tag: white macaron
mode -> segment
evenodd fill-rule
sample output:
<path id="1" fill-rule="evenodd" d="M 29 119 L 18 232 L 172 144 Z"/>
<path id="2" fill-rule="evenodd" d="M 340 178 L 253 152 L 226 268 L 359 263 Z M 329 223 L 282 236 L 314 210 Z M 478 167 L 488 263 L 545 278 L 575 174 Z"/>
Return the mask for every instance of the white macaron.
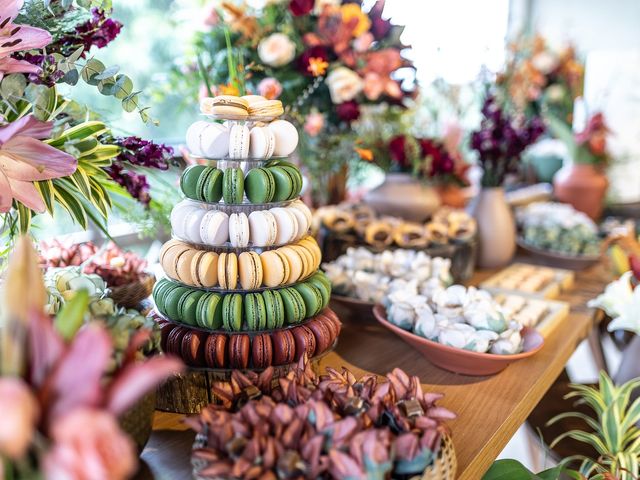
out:
<path id="1" fill-rule="evenodd" d="M 268 210 L 263 210 L 261 211 L 253 211 L 248 217 L 250 229 L 251 243 L 255 246 L 270 246 L 274 244 L 276 240 L 277 230 L 277 224 L 274 215 Z"/>
<path id="2" fill-rule="evenodd" d="M 243 159 L 248 158 L 250 141 L 250 132 L 247 126 L 243 124 L 235 124 L 231 126 L 229 137 L 229 150 L 228 148 L 229 158 L 236 159 Z"/>
<path id="3" fill-rule="evenodd" d="M 179 202 L 179 203 L 173 207 L 170 217 L 170 220 L 172 228 L 173 233 L 180 238 L 186 238 L 185 233 L 185 225 L 184 220 L 188 213 L 197 208 L 195 204 L 187 200 Z"/>
<path id="4" fill-rule="evenodd" d="M 296 218 L 298 226 L 298 231 L 295 240 L 296 241 L 305 236 L 308 232 L 310 225 L 306 217 L 300 209 L 290 207 L 288 209 Z"/>
<path id="5" fill-rule="evenodd" d="M 285 120 L 276 120 L 268 124 L 268 127 L 273 133 L 275 137 L 275 146 L 273 154 L 275 156 L 288 156 L 296 149 L 299 139 L 298 131 L 293 124 Z"/>
<path id="6" fill-rule="evenodd" d="M 269 210 L 275 217 L 277 226 L 276 245 L 282 245 L 290 243 L 294 241 L 298 234 L 298 228 L 296 216 L 287 208 L 283 207 L 278 207 Z"/>
<path id="7" fill-rule="evenodd" d="M 267 126 L 255 126 L 250 130 L 249 153 L 251 158 L 267 159 L 272 156 L 275 148 L 275 137 L 272 131 Z"/>
<path id="8" fill-rule="evenodd" d="M 184 232 L 184 239 L 196 243 L 202 243 L 202 239 L 200 235 L 200 228 L 202 220 L 207 211 L 202 208 L 196 208 L 198 209 L 191 210 L 185 215 L 183 226 L 184 224 L 183 234 Z"/>
<path id="9" fill-rule="evenodd" d="M 250 234 L 248 216 L 242 212 L 240 213 L 232 213 L 229 218 L 229 239 L 232 246 L 239 248 L 245 247 L 249 244 Z"/>
<path id="10" fill-rule="evenodd" d="M 203 243 L 214 246 L 223 245 L 229 239 L 229 216 L 224 212 L 215 210 L 211 210 L 206 212 L 202 220 L 200 228 L 200 236 Z"/>
<path id="11" fill-rule="evenodd" d="M 229 147 L 229 129 L 222 124 L 203 121 L 197 121 L 191 125 L 187 131 L 186 138 L 187 146 L 191 153 L 197 156 L 216 158 L 222 158 L 227 155 Z"/>

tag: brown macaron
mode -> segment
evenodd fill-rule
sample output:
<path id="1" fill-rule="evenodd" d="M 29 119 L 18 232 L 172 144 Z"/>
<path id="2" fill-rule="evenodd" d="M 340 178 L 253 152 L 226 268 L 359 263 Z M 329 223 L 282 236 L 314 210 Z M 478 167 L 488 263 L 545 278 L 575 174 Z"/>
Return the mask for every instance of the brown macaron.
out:
<path id="1" fill-rule="evenodd" d="M 227 336 L 223 334 L 211 333 L 208 336 L 205 342 L 204 352 L 205 360 L 205 364 L 210 368 L 225 368 L 227 365 L 227 353 L 226 349 L 227 345 Z"/>
<path id="2" fill-rule="evenodd" d="M 169 333 L 167 340 L 166 348 L 165 352 L 167 353 L 176 355 L 182 357 L 182 341 L 188 330 L 182 327 L 177 326 Z"/>
<path id="3" fill-rule="evenodd" d="M 167 322 L 160 326 L 160 334 L 161 338 L 160 342 L 161 350 L 167 354 L 167 346 L 169 334 L 177 327 L 174 323 Z"/>
<path id="4" fill-rule="evenodd" d="M 249 364 L 249 358 L 251 346 L 251 342 L 249 336 L 245 334 L 237 334 L 233 335 L 230 335 L 229 342 L 229 365 L 231 368 L 246 369 Z"/>
<path id="5" fill-rule="evenodd" d="M 253 367 L 258 368 L 266 368 L 272 365 L 273 357 L 273 350 L 271 338 L 268 334 L 261 334 L 253 337 L 252 342 L 252 359 Z"/>
<path id="6" fill-rule="evenodd" d="M 273 349 L 273 365 L 287 365 L 293 363 L 295 359 L 295 338 L 289 329 L 284 330 L 277 330 L 271 333 L 271 337 Z"/>
<path id="7" fill-rule="evenodd" d="M 184 336 L 182 340 L 182 357 L 188 365 L 199 367 L 204 366 L 205 361 L 204 356 L 204 350 L 207 334 L 204 332 L 196 330 L 189 330 Z"/>
<path id="8" fill-rule="evenodd" d="M 331 345 L 334 339 L 331 331 L 325 323 L 320 319 L 314 319 L 306 324 L 306 327 L 310 329 L 313 333 L 315 337 L 316 341 L 316 349 L 315 353 L 319 354 L 327 350 Z"/>
<path id="9" fill-rule="evenodd" d="M 316 341 L 315 336 L 311 330 L 303 324 L 292 329 L 292 331 L 295 341 L 295 348 L 296 352 L 295 359 L 297 361 L 306 353 L 308 358 L 311 358 L 314 354 L 316 350 Z"/>

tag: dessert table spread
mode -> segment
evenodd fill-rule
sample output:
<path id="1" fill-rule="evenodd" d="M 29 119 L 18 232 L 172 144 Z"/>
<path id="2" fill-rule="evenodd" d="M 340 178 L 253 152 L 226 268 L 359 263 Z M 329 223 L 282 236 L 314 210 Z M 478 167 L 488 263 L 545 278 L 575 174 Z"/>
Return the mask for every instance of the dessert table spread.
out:
<path id="1" fill-rule="evenodd" d="M 600 264 L 577 273 L 574 288 L 557 298 L 571 305 L 570 313 L 555 329 L 550 338 L 546 339 L 543 349 L 532 357 L 513 364 L 496 376 L 476 377 L 454 374 L 433 366 L 416 351 L 371 318 L 365 321 L 349 317 L 348 312 L 336 309 L 344 324 L 336 349 L 320 360 L 321 371 L 327 366 L 339 369 L 345 365 L 357 375 L 370 372 L 382 375 L 396 367 L 402 368 L 409 374 L 418 376 L 428 391 L 445 393 L 442 405 L 458 414 L 458 419 L 449 422 L 458 462 L 458 478 L 462 480 L 479 480 L 546 392 L 560 373 L 580 342 L 589 336 L 600 317 L 595 311 L 586 307 L 586 302 L 600 293 L 611 278 L 608 269 Z M 181 423 L 182 415 L 156 411 L 153 434 L 142 455 L 143 469 L 137 478 L 182 480 L 191 478 L 190 453 L 195 434 Z M 486 270 L 476 273 L 469 283 L 476 285 L 495 272 Z M 530 258 L 518 259 L 533 263 Z"/>

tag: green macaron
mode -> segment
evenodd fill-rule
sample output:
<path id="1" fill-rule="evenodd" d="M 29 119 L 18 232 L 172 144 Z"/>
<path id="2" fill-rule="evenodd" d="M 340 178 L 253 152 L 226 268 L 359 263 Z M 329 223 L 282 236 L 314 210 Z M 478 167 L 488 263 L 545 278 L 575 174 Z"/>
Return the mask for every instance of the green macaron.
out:
<path id="1" fill-rule="evenodd" d="M 293 288 L 290 287 L 279 290 L 283 301 L 286 324 L 295 324 L 301 322 L 306 316 L 306 309 L 304 300 L 300 294 Z"/>
<path id="2" fill-rule="evenodd" d="M 222 195 L 225 203 L 230 204 L 238 204 L 242 203 L 244 195 L 244 178 L 242 169 L 233 167 L 235 168 L 228 168 L 224 170 L 223 179 Z"/>
<path id="3" fill-rule="evenodd" d="M 166 279 L 162 279 L 154 285 L 152 293 L 153 297 L 157 310 L 161 313 L 166 315 L 165 306 L 165 301 L 167 293 L 174 288 L 178 288 L 178 285 Z"/>
<path id="4" fill-rule="evenodd" d="M 197 199 L 197 183 L 199 178 L 206 167 L 202 165 L 194 165 L 189 167 L 182 173 L 180 181 L 180 186 L 182 191 L 188 198 Z"/>
<path id="5" fill-rule="evenodd" d="M 266 311 L 264 299 L 260 293 L 251 293 L 246 295 L 243 300 L 245 319 L 249 330 L 263 330 L 267 327 Z"/>
<path id="6" fill-rule="evenodd" d="M 178 306 L 179 314 L 179 319 L 184 323 L 193 326 L 197 326 L 197 319 L 196 314 L 198 301 L 206 292 L 199 290 L 191 290 L 180 298 Z"/>
<path id="7" fill-rule="evenodd" d="M 302 189 L 302 184 L 303 180 L 300 171 L 296 167 L 292 166 L 285 166 L 283 165 L 279 167 L 287 172 L 290 176 L 293 182 L 293 188 L 291 193 L 288 199 L 293 199 L 299 195 Z"/>
<path id="8" fill-rule="evenodd" d="M 307 317 L 315 316 L 322 308 L 323 298 L 320 289 L 309 283 L 301 283 L 293 287 L 302 297 L 304 301 Z"/>
<path id="9" fill-rule="evenodd" d="M 330 283 L 326 277 L 322 274 L 315 274 L 307 280 L 307 283 L 316 287 L 320 292 L 322 296 L 322 308 L 324 308 L 329 304 L 331 292 L 331 288 Z"/>
<path id="10" fill-rule="evenodd" d="M 222 312 L 223 328 L 228 331 L 239 331 L 242 326 L 242 296 L 239 294 L 228 294 L 223 297 Z"/>
<path id="11" fill-rule="evenodd" d="M 270 170 L 265 168 L 254 168 L 250 170 L 245 178 L 244 183 L 245 192 L 250 202 L 254 204 L 261 204 L 270 202 L 273 198 L 275 191 L 275 180 Z"/>
<path id="12" fill-rule="evenodd" d="M 181 298 L 184 294 L 189 292 L 189 288 L 182 286 L 178 286 L 167 293 L 165 299 L 164 303 L 165 307 L 165 312 L 168 318 L 172 320 L 180 321 L 180 317 L 179 304 Z"/>
<path id="13" fill-rule="evenodd" d="M 272 174 L 275 181 L 275 192 L 273 198 L 273 202 L 281 202 L 290 199 L 294 191 L 295 185 L 295 181 L 291 173 L 281 166 L 276 166 L 268 168 Z"/>
<path id="14" fill-rule="evenodd" d="M 209 180 L 213 172 L 216 170 L 215 167 L 205 167 L 201 172 L 198 178 L 196 185 L 195 191 L 195 195 L 194 199 L 202 201 L 205 201 L 205 195 L 207 188 L 209 184 Z"/>
<path id="15" fill-rule="evenodd" d="M 219 202 L 222 196 L 222 186 L 223 174 L 221 170 L 216 168 L 209 167 L 213 169 L 209 175 L 208 179 L 203 192 L 204 200 L 208 202 L 215 203 Z"/>
<path id="16" fill-rule="evenodd" d="M 276 290 L 266 290 L 261 293 L 264 301 L 266 313 L 266 328 L 270 329 L 281 328 L 284 324 L 285 317 L 283 301 L 280 292 Z"/>
<path id="17" fill-rule="evenodd" d="M 197 325 L 204 328 L 219 329 L 222 327 L 222 298 L 220 294 L 208 292 L 201 296 L 197 303 L 195 316 Z"/>

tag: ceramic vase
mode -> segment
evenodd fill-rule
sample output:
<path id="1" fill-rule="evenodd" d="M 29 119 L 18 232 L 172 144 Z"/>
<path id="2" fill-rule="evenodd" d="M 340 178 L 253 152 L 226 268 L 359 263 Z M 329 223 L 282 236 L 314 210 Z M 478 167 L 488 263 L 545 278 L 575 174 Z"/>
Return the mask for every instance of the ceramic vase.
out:
<path id="1" fill-rule="evenodd" d="M 577 211 L 582 211 L 595 221 L 599 219 L 602 213 L 604 204 L 604 200 L 608 186 L 608 181 L 604 172 L 600 169 L 591 164 L 580 164 L 572 163 L 564 166 L 556 173 L 553 183 L 555 196 L 559 201 L 571 204 Z"/>
<path id="2" fill-rule="evenodd" d="M 438 185 L 435 187 L 440 199 L 442 205 L 461 209 L 465 207 L 466 203 L 466 199 L 463 188 L 456 185 L 446 184 L 444 185 Z"/>
<path id="3" fill-rule="evenodd" d="M 387 215 L 400 217 L 408 221 L 417 222 L 424 222 L 440 207 L 440 199 L 435 189 L 421 182 L 408 173 L 389 173 L 382 184 L 366 194 L 364 198 L 365 203 L 372 207 L 380 215 Z"/>
<path id="4" fill-rule="evenodd" d="M 507 265 L 512 259 L 516 249 L 516 227 L 512 211 L 506 201 L 503 187 L 483 188 L 471 204 L 471 212 L 477 223 L 479 244 L 477 258 L 478 266 L 482 268 L 497 268 Z"/>

